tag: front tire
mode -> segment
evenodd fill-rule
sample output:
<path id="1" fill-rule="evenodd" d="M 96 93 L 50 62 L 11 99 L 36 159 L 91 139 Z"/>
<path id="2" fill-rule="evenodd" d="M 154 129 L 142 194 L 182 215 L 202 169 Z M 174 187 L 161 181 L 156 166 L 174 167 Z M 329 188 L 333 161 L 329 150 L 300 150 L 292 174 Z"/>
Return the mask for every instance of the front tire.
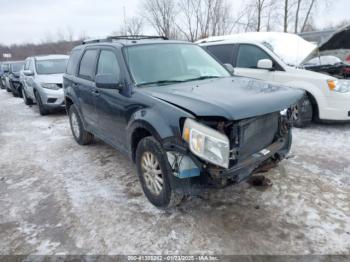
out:
<path id="1" fill-rule="evenodd" d="M 139 143 L 136 152 L 136 160 L 137 170 L 140 182 L 145 195 L 152 204 L 157 207 L 163 209 L 171 208 L 180 204 L 184 196 L 171 189 L 170 182 L 170 176 L 173 175 L 165 153 L 159 142 L 152 137 L 145 137 Z"/>
<path id="2" fill-rule="evenodd" d="M 74 105 L 71 105 L 69 109 L 69 117 L 71 130 L 74 138 L 77 143 L 81 145 L 87 145 L 92 143 L 94 138 L 93 134 L 92 134 L 85 130 L 82 121 L 76 108 Z"/>
<path id="3" fill-rule="evenodd" d="M 22 86 L 22 96 L 25 104 L 29 106 L 29 105 L 33 105 L 33 100 L 27 97 L 27 95 L 24 88 Z"/>
<path id="4" fill-rule="evenodd" d="M 308 96 L 306 94 L 304 97 L 300 99 L 293 109 L 292 115 L 293 125 L 298 128 L 301 128 L 306 126 L 310 124 L 312 120 L 313 114 L 313 110 L 311 102 Z"/>
<path id="5" fill-rule="evenodd" d="M 37 92 L 35 92 L 35 98 L 36 98 L 39 109 L 40 115 L 44 116 L 49 114 L 49 111 L 45 106 L 42 101 L 39 93 Z"/>

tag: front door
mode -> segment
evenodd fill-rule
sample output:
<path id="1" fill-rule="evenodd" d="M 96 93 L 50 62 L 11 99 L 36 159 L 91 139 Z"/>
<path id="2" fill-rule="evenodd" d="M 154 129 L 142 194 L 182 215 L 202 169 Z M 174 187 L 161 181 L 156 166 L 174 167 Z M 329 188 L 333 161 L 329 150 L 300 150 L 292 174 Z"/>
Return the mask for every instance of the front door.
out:
<path id="1" fill-rule="evenodd" d="M 254 45 L 248 44 L 240 44 L 236 58 L 234 73 L 235 75 L 253 78 L 268 81 L 274 81 L 274 72 L 269 70 L 257 68 L 258 61 L 261 59 L 268 59 L 272 60 L 272 58 L 263 50 L 259 47 Z"/>
<path id="2" fill-rule="evenodd" d="M 111 89 L 97 88 L 95 96 L 96 113 L 97 113 L 99 117 L 98 122 L 100 131 L 103 132 L 103 136 L 111 143 L 122 150 L 126 150 L 126 124 L 127 126 L 126 117 L 127 106 L 129 103 L 129 98 L 123 95 L 116 89 Z M 115 82 L 119 82 L 121 78 L 121 71 L 116 52 L 112 49 L 102 49 L 100 53 L 97 65 L 97 74 L 106 74 L 115 76 Z"/>

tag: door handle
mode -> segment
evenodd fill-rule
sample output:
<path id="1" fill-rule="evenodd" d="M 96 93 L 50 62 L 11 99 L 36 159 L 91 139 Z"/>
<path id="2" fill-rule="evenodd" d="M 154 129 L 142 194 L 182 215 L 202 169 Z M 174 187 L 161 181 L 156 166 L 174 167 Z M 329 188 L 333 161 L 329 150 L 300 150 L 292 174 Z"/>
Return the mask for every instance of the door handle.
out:
<path id="1" fill-rule="evenodd" d="M 98 96 L 100 95 L 100 92 L 98 90 L 94 89 L 91 91 L 93 95 Z"/>

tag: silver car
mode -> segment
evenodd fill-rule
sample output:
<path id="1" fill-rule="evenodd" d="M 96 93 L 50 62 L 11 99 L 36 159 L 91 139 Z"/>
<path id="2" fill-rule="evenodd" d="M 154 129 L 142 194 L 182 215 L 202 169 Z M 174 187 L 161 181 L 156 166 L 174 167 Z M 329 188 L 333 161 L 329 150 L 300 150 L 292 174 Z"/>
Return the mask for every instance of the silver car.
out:
<path id="1" fill-rule="evenodd" d="M 63 55 L 49 55 L 45 56 L 30 57 L 25 60 L 24 70 L 21 73 L 20 78 L 23 86 L 22 91 L 23 98 L 26 105 L 30 105 L 36 102 L 39 107 L 40 115 L 47 115 L 50 111 L 50 109 L 57 108 L 62 108 L 65 106 L 64 101 L 64 97 L 62 85 L 63 79 L 63 74 L 66 70 L 66 66 L 68 61 L 69 56 Z"/>

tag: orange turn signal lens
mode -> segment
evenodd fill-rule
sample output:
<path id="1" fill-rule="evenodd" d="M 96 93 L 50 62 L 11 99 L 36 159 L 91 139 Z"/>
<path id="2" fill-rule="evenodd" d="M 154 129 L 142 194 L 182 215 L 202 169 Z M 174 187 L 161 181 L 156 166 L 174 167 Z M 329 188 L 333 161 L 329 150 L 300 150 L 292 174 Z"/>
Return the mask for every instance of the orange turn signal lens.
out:
<path id="1" fill-rule="evenodd" d="M 183 137 L 185 141 L 189 142 L 190 136 L 190 129 L 189 128 L 185 128 L 183 132 Z"/>
<path id="2" fill-rule="evenodd" d="M 334 80 L 329 80 L 327 81 L 328 85 L 328 86 L 330 90 L 334 90 L 336 88 L 336 84 Z"/>

